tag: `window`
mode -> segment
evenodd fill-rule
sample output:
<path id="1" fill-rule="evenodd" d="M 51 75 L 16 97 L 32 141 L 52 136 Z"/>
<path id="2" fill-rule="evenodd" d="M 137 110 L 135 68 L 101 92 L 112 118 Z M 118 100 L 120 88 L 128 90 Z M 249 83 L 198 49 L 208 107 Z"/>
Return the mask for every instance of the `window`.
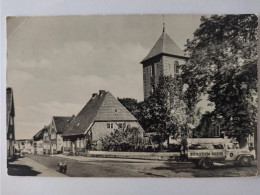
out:
<path id="1" fill-rule="evenodd" d="M 82 139 L 79 139 L 79 147 L 82 148 L 83 147 L 82 144 Z"/>
<path id="2" fill-rule="evenodd" d="M 79 140 L 81 141 L 80 147 L 83 148 L 84 148 L 84 139 Z"/>
<path id="3" fill-rule="evenodd" d="M 118 124 L 119 128 L 123 128 L 123 124 L 121 123 Z"/>
<path id="4" fill-rule="evenodd" d="M 76 147 L 79 148 L 80 142 L 79 144 L 80 140 L 78 138 L 76 142 Z"/>
<path id="5" fill-rule="evenodd" d="M 176 61 L 174 63 L 174 72 L 175 74 L 179 74 L 179 63 L 180 62 Z"/>
<path id="6" fill-rule="evenodd" d="M 248 142 L 252 142 L 252 136 L 250 134 L 248 137 Z"/>
<path id="7" fill-rule="evenodd" d="M 220 126 L 218 123 L 215 127 L 214 131 L 214 135 L 215 137 L 219 137 L 220 135 Z"/>
<path id="8" fill-rule="evenodd" d="M 233 143 L 228 143 L 227 145 L 227 149 L 235 149 L 235 147 Z"/>
<path id="9" fill-rule="evenodd" d="M 215 146 L 214 144 L 214 149 L 224 149 L 224 146 L 221 144 L 216 144 Z"/>
<path id="10" fill-rule="evenodd" d="M 159 75 L 162 74 L 161 71 L 160 64 L 157 64 L 156 69 L 157 70 Z"/>
<path id="11" fill-rule="evenodd" d="M 152 78 L 154 75 L 154 66 L 152 64 L 150 67 L 150 72 Z"/>
<path id="12" fill-rule="evenodd" d="M 51 139 L 56 139 L 56 133 L 52 133 L 51 135 Z"/>
<path id="13" fill-rule="evenodd" d="M 113 123 L 107 123 L 107 129 L 113 129 Z"/>
<path id="14" fill-rule="evenodd" d="M 10 125 L 13 125 L 13 117 L 11 115 L 10 120 Z"/>

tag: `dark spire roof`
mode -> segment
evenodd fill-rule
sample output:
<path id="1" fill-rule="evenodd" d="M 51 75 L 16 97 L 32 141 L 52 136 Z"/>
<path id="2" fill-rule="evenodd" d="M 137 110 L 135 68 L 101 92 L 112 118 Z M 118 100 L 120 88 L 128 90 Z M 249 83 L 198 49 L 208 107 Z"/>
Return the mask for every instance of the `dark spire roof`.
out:
<path id="1" fill-rule="evenodd" d="M 166 54 L 176 56 L 176 57 L 187 58 L 184 53 L 178 46 L 170 37 L 165 31 L 165 26 L 163 26 L 163 32 L 159 39 L 149 53 L 142 61 L 141 63 L 145 62 L 145 61 L 154 57 L 160 54 Z"/>
<path id="2" fill-rule="evenodd" d="M 94 93 L 92 97 L 85 106 L 73 120 L 72 120 L 67 129 L 63 134 L 63 136 L 82 135 L 86 133 L 86 132 L 91 126 L 94 122 L 99 121 L 137 121 L 137 119 L 108 91 L 100 90 L 100 94 Z"/>

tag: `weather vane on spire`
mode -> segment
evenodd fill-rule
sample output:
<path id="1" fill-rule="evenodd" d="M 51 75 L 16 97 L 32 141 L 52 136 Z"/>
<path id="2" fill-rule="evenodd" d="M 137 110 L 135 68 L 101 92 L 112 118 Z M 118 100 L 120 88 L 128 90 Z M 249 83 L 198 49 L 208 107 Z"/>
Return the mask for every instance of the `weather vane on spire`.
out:
<path id="1" fill-rule="evenodd" d="M 165 22 L 164 13 L 163 16 L 163 34 L 165 31 Z"/>

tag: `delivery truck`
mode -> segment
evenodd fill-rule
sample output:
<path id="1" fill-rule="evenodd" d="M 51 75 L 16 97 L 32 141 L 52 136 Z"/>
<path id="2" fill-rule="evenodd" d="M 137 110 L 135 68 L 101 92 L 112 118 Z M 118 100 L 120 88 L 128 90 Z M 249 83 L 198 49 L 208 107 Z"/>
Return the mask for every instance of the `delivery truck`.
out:
<path id="1" fill-rule="evenodd" d="M 249 148 L 239 148 L 239 144 L 230 139 L 218 138 L 188 138 L 187 141 L 187 159 L 195 164 L 198 168 L 208 169 L 212 168 L 214 162 L 221 162 L 223 163 L 228 162 L 232 162 L 240 166 L 251 166 L 255 158 L 255 150 L 249 150 Z"/>

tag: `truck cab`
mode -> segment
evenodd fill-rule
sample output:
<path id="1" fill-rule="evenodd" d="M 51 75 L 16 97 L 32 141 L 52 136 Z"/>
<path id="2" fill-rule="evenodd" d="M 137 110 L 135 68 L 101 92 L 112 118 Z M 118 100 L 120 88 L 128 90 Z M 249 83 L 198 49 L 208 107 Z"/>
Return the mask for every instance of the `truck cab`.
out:
<path id="1" fill-rule="evenodd" d="M 239 144 L 236 142 L 231 142 L 233 141 L 229 139 L 215 138 L 189 138 L 188 140 L 187 138 L 188 147 L 187 156 L 188 160 L 193 162 L 196 166 L 201 168 L 208 169 L 212 167 L 214 162 L 232 162 L 241 166 L 251 166 L 255 156 L 253 155 L 254 151 L 250 151 L 249 149 L 245 148 L 241 149 L 239 148 Z"/>

